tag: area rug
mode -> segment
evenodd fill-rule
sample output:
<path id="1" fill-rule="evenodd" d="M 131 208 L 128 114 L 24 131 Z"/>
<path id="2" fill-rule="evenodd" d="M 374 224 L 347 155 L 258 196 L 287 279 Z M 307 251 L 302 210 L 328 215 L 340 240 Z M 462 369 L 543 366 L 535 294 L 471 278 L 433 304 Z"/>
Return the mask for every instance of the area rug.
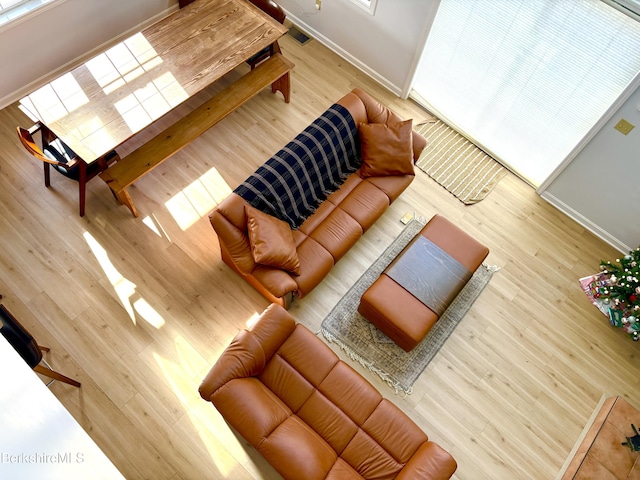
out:
<path id="1" fill-rule="evenodd" d="M 398 392 L 406 394 L 412 393 L 414 383 L 424 370 L 473 304 L 498 268 L 482 265 L 474 274 L 471 279 L 420 344 L 411 351 L 406 352 L 359 314 L 357 310 L 362 294 L 421 229 L 425 223 L 424 219 L 411 221 L 392 243 L 373 264 L 356 282 L 322 322 L 321 331 L 326 339 L 339 345 L 348 356 L 378 375 Z"/>
<path id="2" fill-rule="evenodd" d="M 507 170 L 503 167 L 493 158 L 439 119 L 419 124 L 415 130 L 427 139 L 428 144 L 417 161 L 416 165 L 465 204 L 473 204 L 483 200 L 506 174 Z"/>

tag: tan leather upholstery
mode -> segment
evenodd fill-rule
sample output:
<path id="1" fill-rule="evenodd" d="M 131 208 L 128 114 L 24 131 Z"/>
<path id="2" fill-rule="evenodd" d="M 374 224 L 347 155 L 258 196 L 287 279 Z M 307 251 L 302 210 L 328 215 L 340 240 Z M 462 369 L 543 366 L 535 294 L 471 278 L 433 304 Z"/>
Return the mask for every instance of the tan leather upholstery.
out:
<path id="1" fill-rule="evenodd" d="M 315 288 L 330 271 L 334 264 L 343 256 L 386 210 L 393 201 L 406 189 L 413 179 L 414 175 L 400 175 L 363 178 L 356 172 L 346 179 L 341 188 L 329 196 L 309 218 L 293 233 L 300 265 L 300 275 L 293 275 L 281 270 L 256 264 L 252 256 L 247 230 L 246 202 L 240 197 L 233 193 L 219 204 L 209 217 L 218 237 L 223 260 L 270 301 L 288 307 L 292 298 L 302 297 Z M 337 102 L 349 110 L 357 125 L 361 123 L 376 123 L 399 122 L 401 118 L 360 89 L 355 89 Z M 412 131 L 413 154 L 415 162 L 426 145 L 425 138 Z"/>
<path id="2" fill-rule="evenodd" d="M 267 266 L 276 267 L 297 275 L 300 273 L 300 267 L 292 232 L 288 224 L 281 220 L 252 207 L 247 204 L 246 209 L 248 233 L 253 257 L 255 262 Z"/>
<path id="3" fill-rule="evenodd" d="M 407 352 L 416 347 L 438 320 L 439 316 L 433 311 L 383 272 L 380 276 L 362 295 L 357 311 Z M 475 272 L 489 253 L 489 249 L 441 215 L 436 214 L 419 233 L 439 247 L 465 267 L 470 272 Z M 436 283 L 438 279 L 429 277 L 429 272 L 424 272 L 424 277 Z"/>
<path id="4" fill-rule="evenodd" d="M 202 382 L 199 391 L 203 399 L 211 401 L 230 425 L 264 456 L 285 479 L 360 479 L 364 478 L 449 479 L 456 469 L 456 462 L 445 450 L 429 440 L 426 434 L 405 414 L 378 392 L 370 383 L 337 356 L 323 341 L 302 325 L 296 323 L 285 309 L 271 304 L 249 331 L 241 331 L 223 353 Z"/>
<path id="5" fill-rule="evenodd" d="M 439 318 L 437 314 L 427 307 L 423 303 L 386 275 L 382 274 L 363 294 L 358 308 L 358 312 L 395 342 L 399 346 L 406 351 L 412 350 L 425 336 Z"/>
<path id="6" fill-rule="evenodd" d="M 401 122 L 388 124 L 360 124 L 359 129 L 359 136 L 361 144 L 361 154 L 362 164 L 359 175 L 363 178 L 374 176 L 405 175 L 414 175 L 412 138 L 413 134 L 412 125 L 412 119 Z"/>

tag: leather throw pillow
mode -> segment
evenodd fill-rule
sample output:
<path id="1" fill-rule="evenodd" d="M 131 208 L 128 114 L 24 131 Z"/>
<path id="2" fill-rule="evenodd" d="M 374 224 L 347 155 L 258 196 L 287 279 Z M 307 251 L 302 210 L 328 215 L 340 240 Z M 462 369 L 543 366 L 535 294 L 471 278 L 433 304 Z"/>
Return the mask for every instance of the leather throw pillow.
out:
<path id="1" fill-rule="evenodd" d="M 252 255 L 256 263 L 282 269 L 296 275 L 300 275 L 300 264 L 295 245 L 292 232 L 288 224 L 251 206 L 246 205 L 245 210 L 247 217 L 247 226 Z"/>
<path id="2" fill-rule="evenodd" d="M 359 175 L 363 178 L 374 176 L 405 175 L 413 175 L 413 150 L 412 119 L 406 121 L 384 124 L 380 123 L 360 124 L 358 128 L 361 144 L 361 153 L 362 163 Z"/>

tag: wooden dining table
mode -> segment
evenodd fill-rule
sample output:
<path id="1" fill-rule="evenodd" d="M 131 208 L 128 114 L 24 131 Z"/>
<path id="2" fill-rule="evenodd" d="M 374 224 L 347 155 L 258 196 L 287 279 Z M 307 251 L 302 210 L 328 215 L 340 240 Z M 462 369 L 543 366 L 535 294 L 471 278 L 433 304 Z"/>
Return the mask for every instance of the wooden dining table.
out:
<path id="1" fill-rule="evenodd" d="M 187 6 L 122 41 L 21 99 L 20 108 L 35 121 L 40 121 L 59 137 L 85 162 L 90 163 L 113 150 L 259 52 L 270 45 L 287 32 L 286 28 L 246 0 L 196 0 Z"/>

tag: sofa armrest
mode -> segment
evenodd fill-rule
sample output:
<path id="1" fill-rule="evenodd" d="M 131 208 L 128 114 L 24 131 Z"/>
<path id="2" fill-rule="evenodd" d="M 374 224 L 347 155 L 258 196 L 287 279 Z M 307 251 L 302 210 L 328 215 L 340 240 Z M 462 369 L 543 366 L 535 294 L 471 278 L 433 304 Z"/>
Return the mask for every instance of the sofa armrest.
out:
<path id="1" fill-rule="evenodd" d="M 274 304 L 265 310 L 250 330 L 243 330 L 238 333 L 213 366 L 200 385 L 199 392 L 203 399 L 210 400 L 213 393 L 232 379 L 250 377 L 259 375 L 271 358 L 295 328 L 295 321 L 284 308 Z"/>
<path id="2" fill-rule="evenodd" d="M 225 253 L 229 261 L 231 262 L 235 269 L 244 274 L 250 274 L 256 265 L 252 256 L 248 237 L 246 233 L 246 228 L 242 230 L 231 220 L 225 215 L 225 211 L 220 208 L 216 208 L 210 215 L 210 221 L 218 237 L 221 252 Z M 238 203 L 229 201 L 226 203 Z"/>
<path id="3" fill-rule="evenodd" d="M 236 378 L 244 378 L 257 375 L 263 370 L 266 363 L 264 352 L 255 338 L 247 330 L 242 330 L 235 337 L 230 344 L 225 350 L 203 380 L 199 388 L 199 392 L 202 398 L 206 400 L 210 400 L 213 393 L 226 383 Z"/>
<path id="4" fill-rule="evenodd" d="M 431 480 L 445 480 L 450 478 L 457 468 L 457 464 L 451 455 L 434 442 L 428 441 L 421 445 L 413 456 L 405 466 L 397 477 L 397 480 L 410 480 L 418 478 L 427 478 Z"/>
<path id="5" fill-rule="evenodd" d="M 251 274 L 260 284 L 266 291 L 276 298 L 283 298 L 289 295 L 295 295 L 298 289 L 298 285 L 291 274 L 281 269 L 257 264 Z"/>

